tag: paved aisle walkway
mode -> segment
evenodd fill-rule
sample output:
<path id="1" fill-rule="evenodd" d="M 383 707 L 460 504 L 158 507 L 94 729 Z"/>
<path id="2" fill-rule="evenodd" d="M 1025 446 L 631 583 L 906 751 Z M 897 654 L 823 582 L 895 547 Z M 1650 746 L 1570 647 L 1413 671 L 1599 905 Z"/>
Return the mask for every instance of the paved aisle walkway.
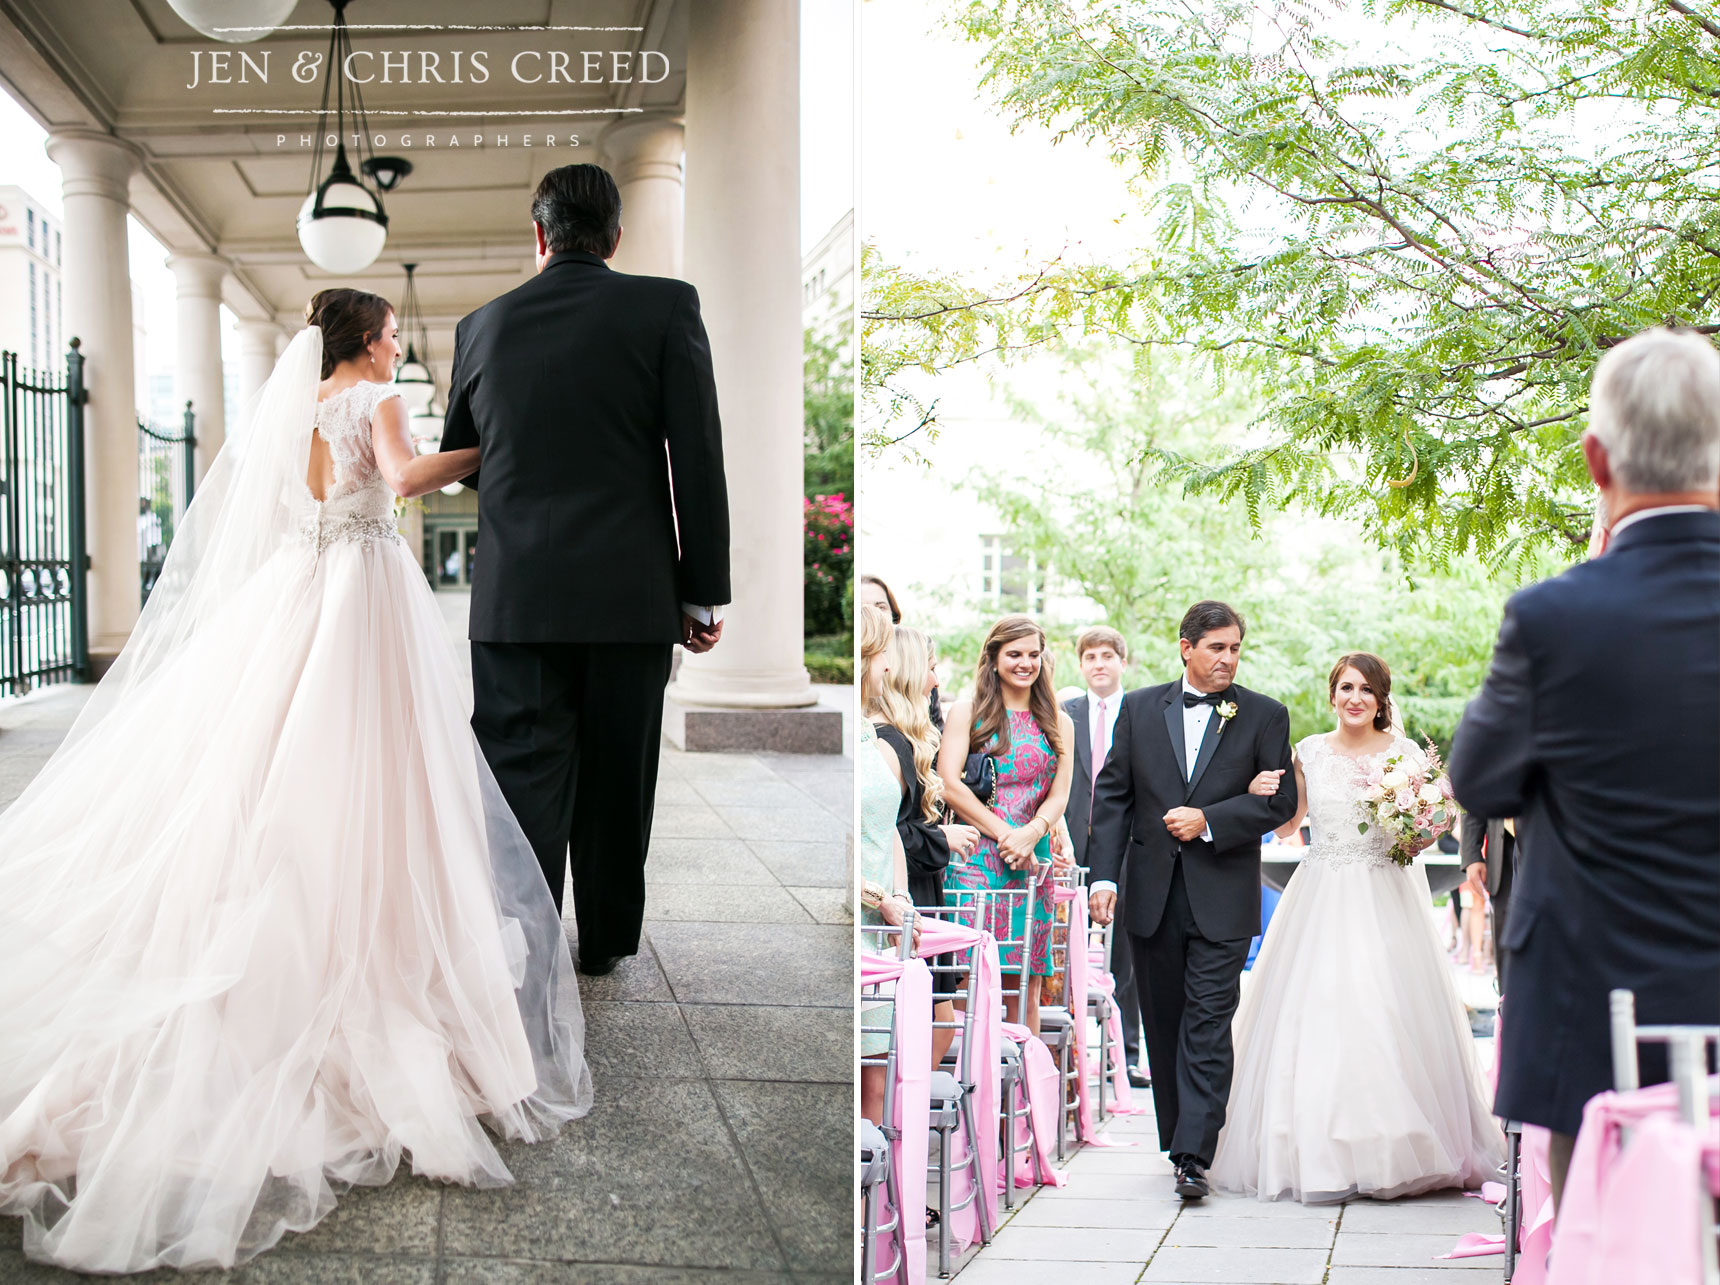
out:
<path id="1" fill-rule="evenodd" d="M 960 1285 L 1132 1285 L 1479 1285 L 1489 1285 L 1502 1279 L 1502 1256 L 1440 1261 L 1464 1232 L 1501 1233 L 1501 1217 L 1484 1202 L 1453 1191 L 1391 1202 L 1356 1201 L 1340 1206 L 1306 1207 L 1293 1202 L 1265 1202 L 1217 1195 L 1187 1206 L 1171 1191 L 1171 1165 L 1159 1150 L 1148 1091 L 1135 1090 L 1137 1103 L 1148 1106 L 1149 1114 L 1111 1118 L 1104 1135 L 1139 1146 L 1079 1149 L 1067 1162 L 1068 1186 L 1039 1189 L 1000 1229 L 992 1244 L 971 1256 L 959 1276 Z M 1491 1004 L 1491 981 L 1457 977 L 1466 1002 Z"/>
<path id="2" fill-rule="evenodd" d="M 508 1285 L 848 1281 L 852 1265 L 852 934 L 845 908 L 845 841 L 851 817 L 852 761 L 842 757 L 683 754 L 665 746 L 648 880 L 647 942 L 640 955 L 606 979 L 581 978 L 597 1102 L 591 1114 L 548 1145 L 503 1147 L 518 1185 L 493 1192 L 438 1186 L 401 1172 L 387 1188 L 354 1190 L 311 1234 L 292 1236 L 242 1270 L 193 1277 L 283 1285 Z M 0 808 L 15 799 L 62 737 L 89 690 L 61 686 L 0 706 Z M 23 1259 L 17 1218 L 0 1218 L 0 1285 L 79 1280 Z M 464 656 L 464 598 L 443 595 L 451 633 Z M 165 1271 L 139 1279 L 184 1280 Z"/>

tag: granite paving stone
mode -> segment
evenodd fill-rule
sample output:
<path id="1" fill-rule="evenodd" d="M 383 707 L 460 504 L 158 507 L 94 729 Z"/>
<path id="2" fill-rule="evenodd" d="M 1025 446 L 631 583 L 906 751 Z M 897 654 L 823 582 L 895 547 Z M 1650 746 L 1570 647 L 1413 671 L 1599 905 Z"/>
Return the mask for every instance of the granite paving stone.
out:
<path id="1" fill-rule="evenodd" d="M 1012 1224 L 1000 1230 L 984 1254 L 989 1257 L 1065 1262 L 1109 1262 L 1132 1261 L 1144 1264 L 1158 1247 L 1163 1234 L 1159 1229 L 1017 1226 Z"/>
<path id="2" fill-rule="evenodd" d="M 849 1084 L 766 1083 L 749 1081 L 714 1081 L 718 1101 L 745 1155 L 791 1270 L 815 1269 L 846 1261 L 853 1253 L 854 1165 L 849 1148 L 839 1150 L 826 1146 L 827 1121 L 834 1112 L 853 1111 L 854 1092 Z"/>
<path id="3" fill-rule="evenodd" d="M 849 890 L 849 874 L 846 856 L 840 844 L 751 839 L 746 842 L 750 852 L 770 870 L 774 877 L 791 886 L 818 886 Z"/>
<path id="4" fill-rule="evenodd" d="M 1155 1253 L 1142 1278 L 1143 1285 L 1157 1285 L 1162 1282 L 1213 1282 L 1217 1285 L 1321 1285 L 1327 1265 L 1327 1252 L 1323 1249 L 1196 1248 L 1166 1246 Z"/>
<path id="5" fill-rule="evenodd" d="M 814 922 L 832 925 L 851 925 L 853 921 L 853 908 L 849 889 L 838 887 L 803 887 L 789 886 L 788 891 L 807 911 Z"/>
<path id="6" fill-rule="evenodd" d="M 790 1007 L 755 1005 L 685 1005 L 681 1007 L 707 1074 L 716 1079 L 746 1079 L 851 1084 L 853 1079 L 853 1015 L 847 1007 Z"/>
<path id="7" fill-rule="evenodd" d="M 1056 1201 L 1034 1199 L 1018 1210 L 1008 1224 L 1011 1229 L 1019 1227 L 1097 1228 L 1164 1231 L 1177 1219 L 1181 1201 L 1174 1200 L 1159 1202 L 1104 1199 L 1072 1198 Z"/>
<path id="8" fill-rule="evenodd" d="M 1503 1219 L 1492 1205 L 1474 1198 L 1458 1205 L 1443 1202 L 1431 1203 L 1415 1200 L 1388 1202 L 1355 1201 L 1344 1207 L 1342 1227 L 1344 1233 L 1385 1232 L 1400 1231 L 1449 1235 L 1454 1238 L 1468 1232 L 1500 1233 Z"/>
<path id="9" fill-rule="evenodd" d="M 749 923 L 809 923 L 815 921 L 806 907 L 779 883 L 722 885 L 664 884 L 647 888 L 645 921 L 695 921 Z"/>
<path id="10" fill-rule="evenodd" d="M 689 1034 L 680 1009 L 675 1004 L 603 1001 L 585 1003 L 587 1061 L 594 1078 L 609 1075 L 699 1078 L 704 1074 L 699 1054 Z"/>
<path id="11" fill-rule="evenodd" d="M 817 807 L 754 807 L 717 804 L 711 810 L 730 831 L 745 840 L 840 844 L 847 828 L 842 820 Z"/>
<path id="12" fill-rule="evenodd" d="M 650 928 L 651 939 L 676 998 L 681 1003 L 756 1003 L 765 999 L 789 1005 L 826 1004 L 852 1005 L 852 931 L 834 925 L 774 925 L 765 930 L 753 925 L 697 923 L 655 923 Z"/>
<path id="13" fill-rule="evenodd" d="M 768 886 L 780 883 L 779 877 L 741 840 L 733 838 L 668 838 L 653 832 L 646 867 L 647 892 L 672 885 L 690 884 L 706 887 L 729 886 Z"/>
<path id="14" fill-rule="evenodd" d="M 1452 1249 L 1460 1233 L 1432 1234 L 1405 1231 L 1379 1232 L 1353 1232 L 1341 1229 L 1333 1251 L 1332 1261 L 1335 1266 L 1422 1267 L 1433 1266 L 1455 1270 L 1489 1270 L 1497 1272 L 1499 1264 L 1487 1258 L 1471 1258 L 1437 1261 L 1437 1256 Z"/>
<path id="15" fill-rule="evenodd" d="M 1326 1285 L 1478 1285 L 1490 1277 L 1477 1275 L 1453 1276 L 1450 1263 L 1439 1263 L 1423 1267 L 1357 1267 L 1334 1265 L 1329 1272 Z M 1503 1271 L 1503 1256 L 1492 1256 L 1466 1261 L 1473 1265 L 1478 1264 L 1491 1272 L 1491 1279 L 1501 1279 Z"/>
<path id="16" fill-rule="evenodd" d="M 1071 1285 L 1132 1285 L 1141 1275 L 1141 1264 L 1106 1264 L 1087 1260 L 1058 1262 L 1043 1260 L 1017 1260 L 994 1258 L 986 1251 L 959 1274 L 959 1279 L 966 1285 L 1045 1285 L 1049 1282 L 1066 1282 Z M 936 1279 L 932 1273 L 928 1273 L 928 1280 Z"/>

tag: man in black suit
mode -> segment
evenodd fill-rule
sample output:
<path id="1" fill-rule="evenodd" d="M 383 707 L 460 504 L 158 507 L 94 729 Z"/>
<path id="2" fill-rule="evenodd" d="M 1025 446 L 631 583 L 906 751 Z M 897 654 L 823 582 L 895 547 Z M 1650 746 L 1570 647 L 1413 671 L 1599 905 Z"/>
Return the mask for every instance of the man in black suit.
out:
<path id="1" fill-rule="evenodd" d="M 1468 812 L 1515 819 L 1526 857 L 1503 945 L 1511 954 L 1512 991 L 1504 1009 L 1496 1114 L 1549 1127 L 1553 1189 L 1558 1200 L 1585 1102 L 1610 1086 L 1609 991 L 1630 988 L 1642 1023 L 1720 1024 L 1720 512 L 1720 355 L 1701 337 L 1656 328 L 1616 346 L 1597 365 L 1582 448 L 1612 522 L 1605 554 L 1515 594 L 1507 604 L 1489 674 L 1454 736 L 1450 767 L 1456 797 Z M 1665 1058 L 1641 1054 L 1643 1083 L 1665 1080 Z"/>
<path id="2" fill-rule="evenodd" d="M 620 241 L 620 196 L 611 176 L 596 165 L 571 165 L 547 173 L 533 200 L 538 275 L 460 322 L 441 448 L 481 447 L 481 467 L 465 484 L 480 488 L 481 549 L 473 578 L 470 632 L 475 696 L 474 731 L 512 809 L 533 847 L 559 908 L 570 852 L 580 970 L 601 975 L 638 949 L 644 905 L 644 871 L 657 777 L 663 696 L 675 643 L 702 653 L 721 637 L 720 607 L 730 600 L 727 493 L 710 351 L 694 287 L 677 280 L 619 274 L 606 265 Z"/>
<path id="3" fill-rule="evenodd" d="M 1112 735 L 1122 703 L 1122 674 L 1127 661 L 1127 643 L 1117 630 L 1101 626 L 1087 629 L 1076 640 L 1077 658 L 1088 691 L 1065 702 L 1064 707 L 1073 720 L 1075 731 L 1075 773 L 1064 818 L 1077 864 L 1086 865 L 1094 778 L 1109 754 Z M 1135 1087 L 1146 1088 L 1149 1080 L 1142 1070 L 1139 1053 L 1140 1009 L 1130 951 L 1121 918 L 1114 923 L 1110 969 L 1115 982 L 1115 999 L 1119 1008 L 1128 1081 Z"/>
<path id="4" fill-rule="evenodd" d="M 1504 995 L 1508 953 L 1503 945 L 1507 930 L 1510 900 L 1515 881 L 1517 854 L 1513 820 L 1488 818 L 1467 813 L 1461 820 L 1460 859 L 1466 877 L 1482 885 L 1486 890 L 1492 907 L 1496 984 L 1499 994 Z"/>
<path id="5" fill-rule="evenodd" d="M 1206 1175 L 1225 1116 L 1234 1062 L 1230 1030 L 1250 941 L 1261 929 L 1260 837 L 1291 819 L 1297 807 L 1287 710 L 1277 702 L 1234 684 L 1244 632 L 1242 617 L 1222 602 L 1204 601 L 1190 608 L 1178 629 L 1184 670 L 1181 680 L 1125 694 L 1107 761 L 1095 782 L 1090 833 L 1091 911 L 1096 923 L 1111 922 L 1126 869 L 1128 903 L 1122 915 L 1140 989 L 1160 1142 L 1176 1167 L 1175 1189 L 1184 1199 L 1199 1199 L 1210 1191 Z M 1250 795 L 1248 785 L 1262 771 L 1284 772 L 1278 794 Z"/>

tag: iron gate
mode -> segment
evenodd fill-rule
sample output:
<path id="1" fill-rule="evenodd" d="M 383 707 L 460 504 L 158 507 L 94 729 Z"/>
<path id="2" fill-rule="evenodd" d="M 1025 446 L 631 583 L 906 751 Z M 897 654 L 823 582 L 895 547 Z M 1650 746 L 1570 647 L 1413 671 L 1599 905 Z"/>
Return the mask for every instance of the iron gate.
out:
<path id="1" fill-rule="evenodd" d="M 83 357 L 74 338 L 64 376 L 20 367 L 15 353 L 0 353 L 0 401 L 3 405 L 0 439 L 0 696 L 20 694 L 43 682 L 89 679 L 84 505 Z"/>
<path id="2" fill-rule="evenodd" d="M 159 575 L 177 525 L 190 503 L 194 488 L 194 419 L 191 403 L 186 403 L 182 435 L 171 435 L 138 420 L 139 500 L 139 553 L 142 602 L 146 603 Z"/>

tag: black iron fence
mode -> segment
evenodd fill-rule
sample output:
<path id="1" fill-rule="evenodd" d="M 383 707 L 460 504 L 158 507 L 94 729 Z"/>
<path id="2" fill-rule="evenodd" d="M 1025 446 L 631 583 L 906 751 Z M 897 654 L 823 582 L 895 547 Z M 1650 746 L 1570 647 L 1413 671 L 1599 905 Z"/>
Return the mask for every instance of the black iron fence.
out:
<path id="1" fill-rule="evenodd" d="M 159 575 L 176 528 L 192 498 L 195 484 L 194 459 L 194 417 L 191 403 L 187 402 L 183 418 L 183 433 L 174 435 L 138 420 L 139 500 L 138 537 L 142 602 L 146 603 Z"/>
<path id="2" fill-rule="evenodd" d="M 20 367 L 15 353 L 0 353 L 0 570 L 0 696 L 17 695 L 40 683 L 89 678 L 84 502 L 83 357 L 74 338 L 63 375 Z"/>

